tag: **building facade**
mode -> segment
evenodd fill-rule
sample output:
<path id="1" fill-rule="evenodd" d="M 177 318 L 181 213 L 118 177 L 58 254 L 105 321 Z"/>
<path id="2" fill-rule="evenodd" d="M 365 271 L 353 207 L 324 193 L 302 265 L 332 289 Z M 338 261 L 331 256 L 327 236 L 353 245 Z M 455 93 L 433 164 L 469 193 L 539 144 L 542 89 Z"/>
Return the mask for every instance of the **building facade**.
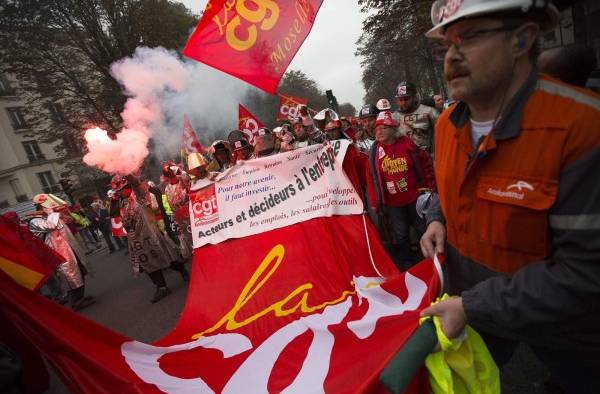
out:
<path id="1" fill-rule="evenodd" d="M 55 148 L 64 141 L 53 144 L 40 143 L 31 136 L 33 131 L 26 120 L 24 104 L 17 95 L 17 81 L 3 74 L 0 78 L 0 210 L 14 209 L 20 213 L 31 206 L 30 202 L 33 196 L 40 193 L 52 193 L 64 196 L 60 181 L 61 175 L 66 169 L 59 162 Z M 48 121 L 59 120 L 62 115 L 59 105 L 48 105 Z"/>

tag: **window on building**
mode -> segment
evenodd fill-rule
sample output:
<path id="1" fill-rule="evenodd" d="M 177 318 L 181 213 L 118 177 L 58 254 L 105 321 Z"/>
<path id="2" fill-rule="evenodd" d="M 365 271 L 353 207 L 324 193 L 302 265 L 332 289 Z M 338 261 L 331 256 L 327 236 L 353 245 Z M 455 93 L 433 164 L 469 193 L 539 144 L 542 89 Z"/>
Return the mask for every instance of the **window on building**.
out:
<path id="1" fill-rule="evenodd" d="M 58 193 L 62 190 L 60 186 L 56 181 L 51 171 L 44 171 L 46 172 L 37 173 L 38 178 L 43 189 L 44 193 Z"/>
<path id="2" fill-rule="evenodd" d="M 10 84 L 4 75 L 0 75 L 0 95 L 13 95 L 14 91 L 10 85 Z"/>
<path id="3" fill-rule="evenodd" d="M 34 162 L 42 160 L 45 160 L 45 156 L 41 151 L 40 147 L 36 141 L 23 141 L 22 144 L 24 148 L 28 158 L 30 162 Z"/>
<path id="4" fill-rule="evenodd" d="M 51 118 L 54 123 L 61 123 L 65 121 L 66 120 L 62 107 L 60 103 L 49 103 L 47 107 L 49 111 L 50 115 Z"/>
<path id="5" fill-rule="evenodd" d="M 15 196 L 17 202 L 23 202 L 28 200 L 27 196 L 23 191 L 21 187 L 20 181 L 17 179 L 13 179 L 9 181 L 9 183 Z"/>
<path id="6" fill-rule="evenodd" d="M 22 108 L 23 107 L 9 107 L 5 109 L 7 112 L 12 125 L 15 130 L 27 128 L 27 124 L 23 115 Z"/>
<path id="7" fill-rule="evenodd" d="M 79 143 L 75 137 L 69 134 L 70 135 L 65 135 L 63 138 L 63 144 L 64 148 L 67 153 L 76 154 L 81 153 L 81 148 Z"/>

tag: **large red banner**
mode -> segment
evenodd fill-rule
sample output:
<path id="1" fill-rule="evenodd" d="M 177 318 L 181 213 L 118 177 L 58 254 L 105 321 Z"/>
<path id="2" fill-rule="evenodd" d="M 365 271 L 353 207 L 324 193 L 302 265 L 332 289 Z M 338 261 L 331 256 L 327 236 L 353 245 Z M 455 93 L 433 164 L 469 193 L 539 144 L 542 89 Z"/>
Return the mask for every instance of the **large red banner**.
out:
<path id="1" fill-rule="evenodd" d="M 294 121 L 298 118 L 299 114 L 297 109 L 298 105 L 305 105 L 309 102 L 306 99 L 289 95 L 281 94 L 278 96 L 280 97 L 279 110 L 277 116 L 277 120 Z"/>
<path id="2" fill-rule="evenodd" d="M 265 0 L 214 0 L 209 2 L 203 16 L 184 49 L 182 54 L 232 75 L 274 95 L 279 82 L 286 69 L 312 28 L 317 13 L 323 0 L 299 0 L 287 1 Z"/>
<path id="3" fill-rule="evenodd" d="M 239 104 L 238 111 L 238 127 L 244 134 L 251 145 L 254 146 L 257 135 L 259 128 L 264 127 L 264 124 L 246 108 L 243 105 Z"/>
<path id="4" fill-rule="evenodd" d="M 184 309 L 175 329 L 164 338 L 152 344 L 141 343 L 111 331 L 18 285 L 0 271 L 0 337 L 24 359 L 35 360 L 30 353 L 38 351 L 52 364 L 69 390 L 76 393 L 135 392 L 263 393 L 268 392 L 386 392 L 379 380 L 379 374 L 418 326 L 420 312 L 439 294 L 440 272 L 431 260 L 423 261 L 405 273 L 399 273 L 384 250 L 373 226 L 364 214 L 315 218 L 257 234 L 194 249 L 191 280 Z M 200 219 L 210 221 L 219 208 L 212 197 L 221 191 L 212 188 L 197 208 L 202 211 Z M 406 393 L 428 392 L 426 375 L 418 374 Z M 344 168 L 349 177 L 356 181 L 352 171 L 353 160 L 346 158 Z"/>
<path id="5" fill-rule="evenodd" d="M 24 340 L 33 343 L 58 371 L 61 378 L 72 392 L 219 392 L 228 393 L 251 392 L 280 392 L 287 389 L 291 392 L 384 392 L 377 376 L 418 325 L 419 311 L 430 304 L 439 291 L 439 278 L 433 263 L 428 259 L 404 274 L 399 274 L 376 238 L 374 227 L 361 215 L 315 219 L 257 235 L 196 249 L 194 253 L 192 278 L 184 310 L 176 328 L 165 338 L 151 345 L 135 341 L 113 332 L 63 307 L 10 283 L 10 279 L 0 276 L 0 319 L 17 327 Z M 427 382 L 419 379 L 414 387 Z M 423 392 L 423 387 L 408 392 Z"/>

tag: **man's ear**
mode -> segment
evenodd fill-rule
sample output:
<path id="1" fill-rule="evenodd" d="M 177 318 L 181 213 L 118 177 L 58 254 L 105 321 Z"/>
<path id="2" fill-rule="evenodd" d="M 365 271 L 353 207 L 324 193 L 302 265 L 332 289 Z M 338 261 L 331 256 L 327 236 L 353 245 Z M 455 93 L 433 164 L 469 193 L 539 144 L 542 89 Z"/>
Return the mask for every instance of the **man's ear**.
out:
<path id="1" fill-rule="evenodd" d="M 517 29 L 517 30 L 513 38 L 514 42 L 514 53 L 516 58 L 520 57 L 524 55 L 528 55 L 531 51 L 533 46 L 536 45 L 537 38 L 539 34 L 539 25 L 532 23 L 527 23 L 521 27 Z"/>

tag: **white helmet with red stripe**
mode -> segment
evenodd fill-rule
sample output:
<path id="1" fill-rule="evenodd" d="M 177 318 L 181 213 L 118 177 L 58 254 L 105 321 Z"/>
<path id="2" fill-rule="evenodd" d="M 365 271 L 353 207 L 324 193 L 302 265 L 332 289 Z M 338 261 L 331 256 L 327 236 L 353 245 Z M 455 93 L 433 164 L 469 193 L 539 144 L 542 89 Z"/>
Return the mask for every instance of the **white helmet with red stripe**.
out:
<path id="1" fill-rule="evenodd" d="M 543 18 L 540 22 L 540 27 L 544 32 L 552 29 L 557 25 L 559 18 L 559 13 L 556 7 L 548 0 L 437 0 L 432 4 L 431 17 L 434 27 L 425 34 L 430 38 L 443 38 L 444 29 L 449 25 L 461 19 L 514 11 L 525 13 L 537 10 L 542 11 Z"/>

